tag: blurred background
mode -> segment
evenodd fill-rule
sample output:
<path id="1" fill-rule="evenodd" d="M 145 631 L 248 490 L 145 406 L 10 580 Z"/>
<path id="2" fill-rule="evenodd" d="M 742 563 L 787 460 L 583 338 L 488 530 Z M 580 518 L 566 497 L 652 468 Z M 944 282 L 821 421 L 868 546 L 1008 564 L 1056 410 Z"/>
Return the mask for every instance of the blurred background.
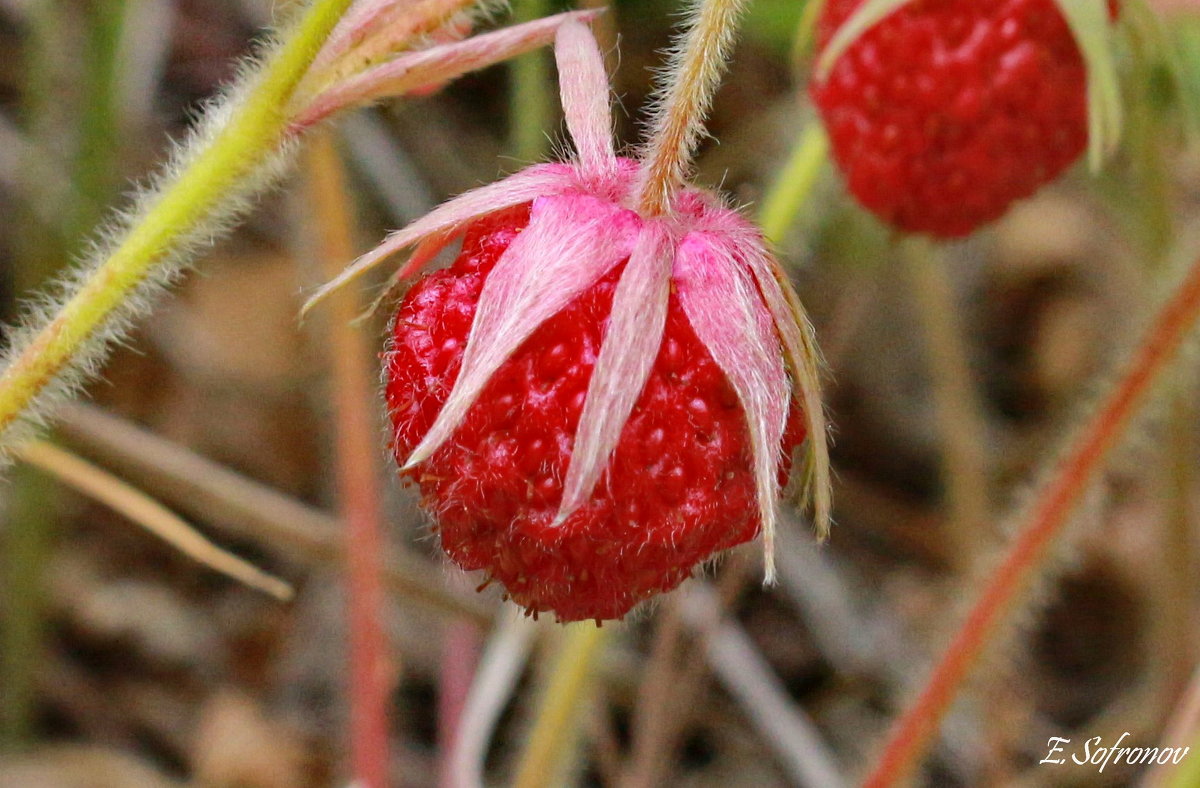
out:
<path id="1" fill-rule="evenodd" d="M 958 623 L 983 569 L 1003 546 L 1013 511 L 1138 330 L 1175 267 L 1199 250 L 1200 160 L 1146 103 L 1122 154 L 1098 177 L 1080 167 L 971 240 L 917 253 L 849 202 L 831 166 L 823 168 L 813 194 L 776 242 L 816 325 L 827 364 L 836 476 L 834 537 L 818 548 L 798 512 L 783 529 L 779 585 L 762 588 L 756 544 L 609 632 L 561 785 L 832 786 L 860 774 L 884 732 Z M 45 470 L 18 463 L 0 488 L 0 786 L 347 786 L 347 632 L 335 450 L 338 438 L 330 313 L 298 323 L 302 295 L 347 261 L 318 259 L 310 238 L 313 162 L 303 157 L 292 176 L 257 207 L 243 227 L 208 252 L 113 357 L 83 405 L 70 407 L 50 439 L 105 475 L 151 495 L 214 543 L 292 584 L 296 596 L 284 603 L 197 563 Z M 1005 631 L 950 716 L 918 782 L 930 785 L 1129 785 L 1146 775 L 1123 765 L 1097 771 L 1039 766 L 1050 736 L 1162 744 L 1196 666 L 1196 365 L 1180 365 L 1083 505 L 1026 613 Z M 40 284 L 78 259 L 110 209 L 156 166 L 280 9 L 259 0 L 0 0 L 0 314 L 12 322 Z M 386 449 L 378 390 L 354 406 L 374 420 L 378 445 L 357 463 L 379 481 L 384 512 L 388 707 L 394 784 L 449 786 L 447 743 L 480 660 L 494 669 L 495 733 L 480 744 L 488 784 L 509 784 L 563 631 L 551 622 L 523 623 L 514 607 L 443 561 L 413 492 L 399 485 Z M 358 252 L 444 199 L 549 154 L 562 137 L 551 56 L 544 51 L 461 79 L 439 92 L 346 117 L 331 130 Z M 696 178 L 756 211 L 812 118 L 798 33 L 804 1 L 753 0 L 731 72 L 717 100 Z M 619 139 L 636 143 L 651 78 L 682 5 L 674 0 L 623 0 L 598 24 L 613 70 Z M 1200 21 L 1183 9 L 1170 25 L 1185 51 L 1200 51 Z M 353 350 L 369 360 L 380 349 L 386 314 L 363 326 Z M 532 18 L 561 8 L 548 0 L 515 0 L 517 16 Z M 1134 74 L 1131 90 L 1168 93 L 1157 73 Z"/>

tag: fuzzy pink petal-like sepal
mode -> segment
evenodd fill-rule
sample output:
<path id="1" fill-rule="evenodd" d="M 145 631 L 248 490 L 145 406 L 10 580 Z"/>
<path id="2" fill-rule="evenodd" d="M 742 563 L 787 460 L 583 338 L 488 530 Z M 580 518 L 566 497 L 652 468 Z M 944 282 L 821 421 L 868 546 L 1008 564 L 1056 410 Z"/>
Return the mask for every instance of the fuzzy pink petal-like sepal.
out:
<path id="1" fill-rule="evenodd" d="M 662 339 L 669 299 L 673 248 L 671 234 L 661 221 L 649 221 L 643 227 L 614 293 L 609 321 L 587 391 L 565 480 L 563 497 L 554 523 L 559 524 L 587 501 L 619 441 L 624 426 L 640 395 L 658 354 Z"/>
<path id="2" fill-rule="evenodd" d="M 508 247 L 488 277 L 481 292 L 457 380 L 437 419 L 403 466 L 407 470 L 430 456 L 455 430 L 493 374 L 538 327 L 630 254 L 641 222 L 634 212 L 585 195 L 571 194 L 534 199 L 529 224 Z"/>
<path id="3" fill-rule="evenodd" d="M 355 280 L 386 259 L 406 248 L 422 242 L 428 238 L 441 238 L 443 244 L 462 230 L 468 223 L 487 214 L 533 200 L 538 197 L 557 194 L 574 187 L 575 177 L 570 167 L 559 164 L 542 164 L 533 166 L 493 183 L 467 192 L 445 203 L 403 229 L 390 233 L 380 245 L 357 259 L 337 276 L 321 287 L 302 307 L 304 315 L 332 292 Z M 419 264 L 426 262 L 434 255 L 418 255 Z M 405 266 L 405 273 L 415 273 L 416 265 Z"/>
<path id="4" fill-rule="evenodd" d="M 809 463 L 806 496 L 811 496 L 814 520 L 819 537 L 823 539 L 829 535 L 831 505 L 830 496 L 831 482 L 828 455 L 828 439 L 819 382 L 820 358 L 813 329 L 788 279 L 773 256 L 768 252 L 759 238 L 750 238 L 739 245 L 738 254 L 753 274 L 764 301 L 777 329 L 796 384 L 796 388 L 806 420 L 806 439 L 809 443 Z"/>
<path id="5" fill-rule="evenodd" d="M 465 40 L 406 53 L 354 76 L 340 81 L 321 93 L 297 115 L 292 124 L 292 131 L 304 129 L 345 108 L 362 105 L 384 98 L 402 95 L 432 84 L 439 84 L 473 71 L 548 44 L 565 21 L 588 21 L 596 16 L 595 10 L 565 13 L 475 36 Z"/>
<path id="6" fill-rule="evenodd" d="M 396 16 L 399 9 L 403 4 L 397 0 L 361 0 L 355 2 L 334 28 L 325 44 L 313 61 L 312 69 L 317 70 L 325 68 L 359 44 L 373 31 L 381 27 Z"/>
<path id="7" fill-rule="evenodd" d="M 679 300 L 695 333 L 724 372 L 739 399 L 746 418 L 753 454 L 753 467 L 764 545 L 767 582 L 773 580 L 775 509 L 778 493 L 777 470 L 791 393 L 776 328 L 750 273 L 734 259 L 720 239 L 707 233 L 688 233 L 677 249 L 673 276 Z"/>
<path id="8" fill-rule="evenodd" d="M 616 175 L 617 164 L 612 135 L 608 80 L 602 55 L 590 30 L 578 21 L 570 21 L 559 27 L 556 38 L 555 53 L 559 78 L 561 100 L 568 130 L 575 145 L 580 171 L 587 180 L 601 180 Z"/>

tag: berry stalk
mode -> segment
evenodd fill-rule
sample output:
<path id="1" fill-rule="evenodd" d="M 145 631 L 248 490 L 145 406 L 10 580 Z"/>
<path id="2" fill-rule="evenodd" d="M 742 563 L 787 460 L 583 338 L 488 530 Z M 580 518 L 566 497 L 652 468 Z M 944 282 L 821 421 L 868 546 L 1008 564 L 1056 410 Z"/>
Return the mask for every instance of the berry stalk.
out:
<path id="1" fill-rule="evenodd" d="M 774 244 L 782 243 L 798 217 L 802 208 L 808 201 L 828 161 L 829 145 L 828 137 L 821 123 L 810 120 L 797 140 L 780 176 L 765 196 L 759 215 L 759 223 L 766 238 Z"/>
<path id="2" fill-rule="evenodd" d="M 697 0 L 698 4 L 668 69 L 670 81 L 662 90 L 648 145 L 644 155 L 638 203 L 643 214 L 650 217 L 668 212 L 673 194 L 682 183 L 703 129 L 703 120 L 707 114 L 720 79 L 725 70 L 737 25 L 745 0 Z"/>
<path id="3" fill-rule="evenodd" d="M 891 729 L 882 755 L 863 784 L 867 788 L 881 788 L 899 783 L 917 763 L 965 679 L 1007 613 L 1045 559 L 1075 505 L 1127 427 L 1153 383 L 1176 354 L 1200 317 L 1200 258 L 1160 310 L 1120 378 L 1079 433 L 1074 438 L 1048 483 L 1041 488 L 1009 552 L 991 575 L 960 629 L 941 657 L 918 697 Z"/>
<path id="4" fill-rule="evenodd" d="M 945 490 L 946 532 L 950 538 L 950 560 L 960 571 L 969 569 L 979 545 L 988 544 L 989 490 L 987 423 L 982 403 L 975 387 L 965 329 L 960 318 L 955 292 L 946 269 L 947 261 L 932 242 L 922 237 L 909 237 L 902 242 L 900 250 L 920 324 L 940 445 L 942 484 Z"/>

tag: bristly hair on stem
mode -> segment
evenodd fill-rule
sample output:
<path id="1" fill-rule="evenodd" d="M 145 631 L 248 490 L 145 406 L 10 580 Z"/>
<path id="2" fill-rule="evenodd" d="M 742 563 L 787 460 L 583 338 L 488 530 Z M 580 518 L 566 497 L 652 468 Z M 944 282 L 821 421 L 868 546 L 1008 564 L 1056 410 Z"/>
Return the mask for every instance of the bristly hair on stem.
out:
<path id="1" fill-rule="evenodd" d="M 901 782 L 916 768 L 954 699 L 1003 622 L 1013 612 L 1039 571 L 1045 571 L 1049 556 L 1087 485 L 1094 479 L 1154 389 L 1164 370 L 1175 360 L 1200 321 L 1200 259 L 1195 260 L 1160 308 L 1115 382 L 1088 417 L 1079 431 L 1068 438 L 1066 450 L 1034 497 L 1032 506 L 1021 515 L 1021 525 L 1002 560 L 989 574 L 967 616 L 937 662 L 919 694 L 893 726 L 872 771 L 861 784 L 867 788 L 888 788 Z"/>
<path id="2" fill-rule="evenodd" d="M 648 144 L 644 151 L 638 202 L 640 210 L 649 217 L 667 212 L 673 194 L 682 182 L 704 128 L 703 124 L 721 77 L 725 71 L 737 24 L 746 0 L 695 0 L 686 26 L 675 47 L 665 71 L 671 80 L 659 90 Z"/>

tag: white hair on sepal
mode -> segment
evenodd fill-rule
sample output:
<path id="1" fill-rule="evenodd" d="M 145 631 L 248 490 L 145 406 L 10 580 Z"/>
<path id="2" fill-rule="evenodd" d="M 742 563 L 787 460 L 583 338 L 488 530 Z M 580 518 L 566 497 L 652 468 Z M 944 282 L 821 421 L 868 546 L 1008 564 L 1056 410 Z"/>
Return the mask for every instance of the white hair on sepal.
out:
<path id="1" fill-rule="evenodd" d="M 127 337 L 135 322 L 148 314 L 159 296 L 181 277 L 196 253 L 227 233 L 254 202 L 255 197 L 279 181 L 297 146 L 291 140 L 282 140 L 280 148 L 259 161 L 241 162 L 252 166 L 204 215 L 198 216 L 191 229 L 171 239 L 160 260 L 81 343 L 48 383 L 41 388 L 13 422 L 0 431 L 0 466 L 12 463 L 12 449 L 46 429 L 57 407 L 76 394 L 99 373 L 113 346 Z M 264 42 L 257 53 L 241 62 L 235 80 L 201 105 L 202 120 L 179 141 L 170 141 L 167 162 L 132 193 L 127 206 L 115 209 L 96 231 L 76 261 L 25 302 L 25 314 L 5 333 L 9 339 L 0 355 L 0 369 L 6 370 L 22 356 L 116 251 L 175 182 L 226 127 L 241 99 L 253 90 L 271 53 L 280 45 L 274 37 Z"/>

